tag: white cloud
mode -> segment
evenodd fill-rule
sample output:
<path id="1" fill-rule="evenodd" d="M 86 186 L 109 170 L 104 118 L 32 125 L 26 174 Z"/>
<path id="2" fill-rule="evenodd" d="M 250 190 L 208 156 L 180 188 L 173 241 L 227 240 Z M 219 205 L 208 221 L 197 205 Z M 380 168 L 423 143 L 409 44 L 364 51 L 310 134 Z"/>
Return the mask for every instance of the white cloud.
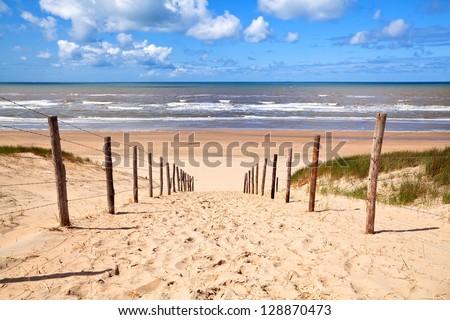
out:
<path id="1" fill-rule="evenodd" d="M 52 55 L 51 54 L 49 51 L 42 51 L 37 54 L 37 58 L 43 59 L 47 59 L 51 58 Z"/>
<path id="2" fill-rule="evenodd" d="M 350 45 L 366 45 L 372 43 L 376 43 L 380 41 L 389 41 L 396 40 L 394 41 L 404 42 L 408 35 L 410 29 L 410 25 L 406 23 L 403 19 L 397 19 L 392 21 L 387 25 L 381 29 L 375 30 L 366 30 L 360 31 L 353 35 L 349 42 Z"/>
<path id="3" fill-rule="evenodd" d="M 41 18 L 41 19 L 36 17 L 32 14 L 30 12 L 24 11 L 21 15 L 22 18 L 26 21 L 42 29 L 43 32 L 45 36 L 48 40 L 55 40 L 57 37 L 56 25 L 57 25 L 56 19 L 50 16 L 45 18 Z"/>
<path id="4" fill-rule="evenodd" d="M 79 47 L 79 45 L 73 42 L 72 42 L 65 40 L 60 40 L 56 43 L 58 44 L 59 51 L 58 49 L 58 54 L 60 58 L 65 60 L 68 59 L 73 59 L 76 51 Z"/>
<path id="5" fill-rule="evenodd" d="M 262 41 L 267 39 L 271 34 L 271 29 L 270 31 L 269 23 L 265 21 L 263 17 L 259 16 L 258 18 L 254 19 L 248 28 L 244 30 L 244 37 L 246 41 L 254 43 L 258 43 Z"/>
<path id="6" fill-rule="evenodd" d="M 81 46 L 77 43 L 65 40 L 57 41 L 59 50 L 58 54 L 61 64 L 70 64 L 78 66 L 98 66 L 102 67 L 109 66 L 125 66 L 134 65 L 153 66 L 161 68 L 166 68 L 170 67 L 169 58 L 172 52 L 172 48 L 157 46 L 154 44 L 148 44 L 146 40 L 142 42 L 134 42 L 126 51 L 106 41 L 99 42 Z"/>
<path id="7" fill-rule="evenodd" d="M 19 58 L 23 61 L 26 61 L 27 59 L 27 57 L 26 56 L 22 56 Z"/>
<path id="8" fill-rule="evenodd" d="M 383 28 L 382 33 L 391 38 L 400 37 L 406 34 L 410 26 L 408 24 L 407 25 L 403 19 L 396 19 L 398 20 L 391 21 L 387 26 Z"/>
<path id="9" fill-rule="evenodd" d="M 279 18 L 288 20 L 300 17 L 306 17 L 313 20 L 331 20 L 339 18 L 344 14 L 347 8 L 355 2 L 354 0 L 275 0 L 258 0 L 258 4 L 261 11 L 274 15 Z"/>
<path id="10" fill-rule="evenodd" d="M 0 17 L 1 15 L 1 14 L 5 13 L 9 13 L 10 9 L 6 3 L 4 1 L 0 0 Z"/>
<path id="11" fill-rule="evenodd" d="M 119 33 L 116 38 L 120 45 L 125 46 L 131 44 L 133 41 L 132 35 L 130 34 L 123 33 Z"/>
<path id="12" fill-rule="evenodd" d="M 363 30 L 365 31 L 360 31 L 355 34 L 350 40 L 350 43 L 351 45 L 364 44 L 368 43 L 372 41 L 371 33 L 369 31 Z"/>
<path id="13" fill-rule="evenodd" d="M 212 11 L 208 10 L 208 0 L 114 0 L 116 1 L 104 0 L 40 0 L 41 9 L 61 18 L 72 22 L 71 36 L 77 40 L 86 40 L 92 38 L 95 32 L 112 32 L 125 33 L 131 31 L 158 32 L 186 32 L 190 36 L 204 40 L 215 40 L 225 37 L 234 36 L 240 23 L 239 19 L 227 12 L 220 16 L 216 16 Z M 219 27 L 222 23 L 223 29 Z"/>
<path id="14" fill-rule="evenodd" d="M 286 42 L 291 42 L 289 43 L 297 42 L 299 38 L 299 34 L 297 33 L 292 32 L 288 32 L 288 33 L 285 39 Z"/>
<path id="15" fill-rule="evenodd" d="M 377 9 L 372 18 L 373 20 L 377 20 L 381 19 L 381 16 L 382 14 L 380 9 Z"/>
<path id="16" fill-rule="evenodd" d="M 240 20 L 235 16 L 226 11 L 224 15 L 213 18 L 206 18 L 202 21 L 188 30 L 186 34 L 195 38 L 203 40 L 215 40 L 232 37 L 236 36 L 240 28 Z"/>
<path id="17" fill-rule="evenodd" d="M 142 77 L 154 77 L 159 75 L 159 73 L 155 70 L 150 70 L 147 72 L 139 75 Z"/>

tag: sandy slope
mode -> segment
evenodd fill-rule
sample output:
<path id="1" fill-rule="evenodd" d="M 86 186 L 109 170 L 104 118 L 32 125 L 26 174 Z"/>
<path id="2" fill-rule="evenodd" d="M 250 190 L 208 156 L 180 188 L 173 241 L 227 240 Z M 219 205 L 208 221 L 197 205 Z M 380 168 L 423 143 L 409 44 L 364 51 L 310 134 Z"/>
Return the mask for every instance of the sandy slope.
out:
<path id="1" fill-rule="evenodd" d="M 383 205 L 378 206 L 376 225 L 377 235 L 364 235 L 365 202 L 336 197 L 319 196 L 316 213 L 306 213 L 307 197 L 304 190 L 295 190 L 291 204 L 283 203 L 283 192 L 279 192 L 275 200 L 255 195 L 245 195 L 240 192 L 200 192 L 179 194 L 150 199 L 142 194 L 140 204 L 126 203 L 119 207 L 120 214 L 112 216 L 104 212 L 101 206 L 105 200 L 92 199 L 71 208 L 73 229 L 56 228 L 55 209 L 25 212 L 14 218 L 17 224 L 8 226 L 8 221 L 3 223 L 0 253 L 0 299 L 294 299 L 320 298 L 331 299 L 426 299 L 450 297 L 450 226 L 445 217 L 447 208 L 436 209 L 429 214 Z M 92 180 L 103 175 L 103 171 L 91 166 L 71 165 L 71 171 L 90 176 Z M 16 170 L 10 158 L 8 162 L 17 182 L 33 174 L 17 170 L 24 159 L 18 159 Z M 49 174 L 43 169 L 47 160 L 38 159 L 30 161 L 39 169 L 39 176 Z M 16 195 L 2 196 L 3 206 L 5 200 Z M 82 195 L 84 188 L 77 188 L 78 195 Z M 37 197 L 38 192 L 27 196 Z"/>
<path id="2" fill-rule="evenodd" d="M 151 199 L 147 195 L 146 168 L 140 168 L 140 204 L 131 203 L 131 172 L 128 168 L 115 170 L 116 200 L 118 215 L 106 214 L 105 173 L 98 165 L 66 163 L 69 200 L 70 218 L 74 228 L 58 228 L 56 205 L 30 210 L 25 209 L 56 202 L 52 162 L 26 153 L 18 157 L 0 156 L 0 286 L 0 299 L 317 299 L 450 299 L 450 209 L 449 205 L 415 210 L 378 204 L 375 227 L 379 233 L 371 236 L 363 234 L 365 219 L 365 202 L 338 197 L 318 195 L 315 214 L 306 212 L 308 203 L 305 188 L 292 192 L 292 202 L 285 205 L 283 189 L 285 176 L 284 159 L 279 160 L 280 191 L 274 201 L 268 198 L 268 173 L 265 197 L 242 194 L 243 173 L 249 169 L 237 166 L 243 159 L 238 149 L 233 151 L 233 167 L 204 168 L 188 168 L 196 177 L 197 191 Z M 449 139 L 445 133 L 395 134 L 385 141 L 384 150 L 423 149 L 448 145 Z M 224 145 L 234 141 L 262 141 L 262 132 L 211 132 L 198 132 L 197 138 L 202 142 L 214 140 Z M 21 144 L 48 147 L 48 141 L 45 137 L 24 133 L 0 132 L 0 144 Z M 352 138 L 342 150 L 342 154 L 369 153 L 372 133 L 363 133 L 360 141 L 358 133 L 340 133 L 341 139 Z M 292 141 L 297 148 L 311 140 L 312 132 L 274 132 L 276 142 Z M 101 141 L 87 137 L 84 133 L 64 132 L 62 137 L 101 150 Z M 101 161 L 102 155 L 91 149 L 63 142 L 63 149 Z M 168 140 L 174 133 L 154 132 L 150 137 L 159 144 Z M 151 133 L 134 133 L 133 139 L 145 143 Z M 112 133 L 114 139 L 120 140 L 120 133 Z M 154 168 L 155 182 L 160 180 Z M 154 194 L 159 194 L 156 182 Z"/>

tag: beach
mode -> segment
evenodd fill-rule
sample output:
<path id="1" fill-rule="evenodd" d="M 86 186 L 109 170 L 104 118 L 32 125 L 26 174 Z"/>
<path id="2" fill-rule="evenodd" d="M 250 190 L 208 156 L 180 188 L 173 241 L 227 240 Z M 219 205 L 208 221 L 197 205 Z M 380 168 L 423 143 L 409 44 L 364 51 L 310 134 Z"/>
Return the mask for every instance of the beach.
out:
<path id="1" fill-rule="evenodd" d="M 292 189 L 290 203 L 284 203 L 286 172 L 286 154 L 281 155 L 288 142 L 301 157 L 296 167 L 304 166 L 302 159 L 310 157 L 311 148 L 303 148 L 319 133 L 322 138 L 321 160 L 328 156 L 370 153 L 373 133 L 369 131 L 333 131 L 333 138 L 326 142 L 327 131 L 265 130 L 212 130 L 132 131 L 127 138 L 122 131 L 104 132 L 61 131 L 63 149 L 91 159 L 93 163 L 66 163 L 71 228 L 58 227 L 56 205 L 30 210 L 26 208 L 54 203 L 56 199 L 51 160 L 33 156 L 0 156 L 2 184 L 0 201 L 2 212 L 20 211 L 2 216 L 0 247 L 0 298 L 5 299 L 448 299 L 450 294 L 449 207 L 445 205 L 412 208 L 378 204 L 374 235 L 364 235 L 365 201 L 330 195 L 317 194 L 316 212 L 307 212 L 308 200 L 307 187 Z M 106 214 L 106 198 L 105 173 L 100 165 L 102 161 L 103 136 L 109 136 L 119 144 L 111 150 L 121 156 L 132 143 L 140 143 L 146 151 L 152 141 L 154 158 L 163 155 L 165 142 L 169 145 L 167 160 L 173 162 L 175 157 L 170 147 L 178 132 L 180 142 L 189 142 L 189 135 L 195 133 L 195 148 L 179 148 L 179 158 L 187 166 L 183 168 L 195 177 L 195 192 L 159 196 L 159 189 L 155 182 L 155 198 L 148 197 L 148 163 L 143 162 L 139 169 L 139 203 L 132 203 L 131 171 L 122 157 L 114 169 L 117 215 Z M 280 187 L 273 201 L 269 196 L 269 166 L 265 196 L 242 194 L 244 173 L 250 169 L 242 165 L 256 159 L 261 167 L 266 155 L 263 143 L 269 134 L 274 145 L 270 150 L 270 157 L 280 152 L 278 168 Z M 382 152 L 397 150 L 421 150 L 448 146 L 448 132 L 386 132 Z M 1 130 L 0 145 L 21 145 L 50 147 L 46 130 L 23 132 Z M 154 168 L 154 181 L 159 181 L 159 168 Z M 257 143 L 246 149 L 243 145 L 249 142 Z M 215 161 L 221 162 L 218 166 L 210 165 Z M 214 153 L 221 148 L 224 154 Z"/>

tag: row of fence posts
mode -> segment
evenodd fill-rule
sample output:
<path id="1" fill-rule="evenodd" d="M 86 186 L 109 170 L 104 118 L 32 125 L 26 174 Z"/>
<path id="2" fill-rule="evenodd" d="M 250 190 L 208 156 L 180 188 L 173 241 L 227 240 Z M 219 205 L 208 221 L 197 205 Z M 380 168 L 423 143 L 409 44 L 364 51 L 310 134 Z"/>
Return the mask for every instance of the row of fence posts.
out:
<path id="1" fill-rule="evenodd" d="M 189 192 L 194 191 L 195 183 L 194 185 L 195 178 L 174 164 L 172 167 L 172 173 L 171 175 L 169 162 L 165 161 L 161 156 L 159 165 L 160 171 L 160 189 L 159 196 L 163 196 L 164 186 L 164 166 L 166 170 L 166 174 L 167 196 L 177 192 Z M 105 137 L 104 141 L 105 164 L 107 187 L 108 213 L 115 214 L 114 203 L 114 195 L 113 176 L 111 150 L 111 137 Z M 133 168 L 133 202 L 138 203 L 139 201 L 138 170 L 138 150 L 137 146 L 133 146 Z M 148 153 L 148 169 L 149 191 L 149 197 L 154 197 L 153 176 L 153 153 Z"/>
<path id="2" fill-rule="evenodd" d="M 63 162 L 58 122 L 57 116 L 49 116 L 48 121 L 50 135 L 52 154 L 58 201 L 59 220 L 61 226 L 70 226 L 66 180 L 66 174 L 65 167 Z M 182 170 L 173 163 L 172 177 L 170 176 L 169 163 L 164 161 L 163 156 L 160 159 L 160 196 L 163 196 L 163 165 L 166 164 L 167 180 L 167 192 L 169 196 L 173 192 L 177 192 L 194 191 L 194 177 Z M 105 160 L 104 164 L 106 173 L 107 205 L 107 209 L 108 213 L 115 214 L 115 197 L 113 171 L 113 166 L 111 150 L 111 137 L 105 137 L 103 149 Z M 137 146 L 133 146 L 133 201 L 138 203 L 138 177 L 137 154 Z M 148 160 L 149 164 L 149 196 L 153 198 L 153 163 L 152 154 L 149 154 Z"/>
<path id="3" fill-rule="evenodd" d="M 383 113 L 377 113 L 370 161 L 366 210 L 366 219 L 365 234 L 374 234 L 374 227 L 377 183 L 379 168 L 379 164 L 387 114 Z M 70 226 L 66 181 L 66 172 L 62 157 L 58 121 L 56 116 L 49 116 L 48 121 L 57 192 L 60 226 Z M 169 162 L 166 163 L 168 195 L 172 194 L 171 189 L 175 192 L 194 191 L 194 178 L 173 164 L 172 179 L 170 175 Z M 107 188 L 108 213 L 115 213 L 114 197 L 113 170 L 111 151 L 111 137 L 105 137 L 104 142 L 105 165 Z M 320 142 L 320 136 L 316 135 L 314 140 L 313 155 L 312 160 L 310 182 L 309 211 L 314 211 L 318 165 Z M 244 183 L 244 193 L 254 193 L 258 194 L 259 164 L 258 164 L 245 174 Z M 137 146 L 133 147 L 133 202 L 138 202 Z M 292 148 L 288 150 L 287 173 L 286 204 L 290 201 L 292 155 Z M 273 162 L 271 199 L 274 199 L 278 186 L 278 179 L 276 175 L 278 154 L 274 154 Z M 149 154 L 148 160 L 149 164 L 149 195 L 153 198 L 152 154 Z M 261 187 L 261 195 L 264 195 L 267 165 L 267 157 L 264 162 Z M 163 193 L 163 173 L 164 159 L 160 156 L 160 197 Z M 256 172 L 256 189 L 255 186 L 255 170 Z"/>
<path id="4" fill-rule="evenodd" d="M 379 166 L 382 144 L 386 122 L 387 114 L 383 113 L 377 113 L 370 159 L 370 165 L 368 177 L 367 199 L 366 208 L 366 217 L 365 234 L 375 234 L 374 227 L 376 200 L 376 195 Z M 309 204 L 308 211 L 313 212 L 315 208 L 315 199 L 317 180 L 317 176 L 319 161 L 320 135 L 316 135 L 314 141 L 311 167 L 309 195 Z M 244 193 L 255 194 L 254 186 L 255 182 L 254 170 L 256 167 L 256 194 L 258 194 L 258 164 L 249 171 L 245 173 L 244 182 Z M 285 200 L 287 204 L 290 200 L 291 176 L 292 158 L 292 149 L 289 149 L 287 163 L 287 183 Z M 277 185 L 278 178 L 276 178 L 277 162 L 277 154 L 275 154 L 273 162 L 271 199 L 274 199 L 275 192 Z M 267 162 L 267 157 L 264 164 L 261 191 L 261 195 L 264 196 L 264 190 Z"/>
<path id="5" fill-rule="evenodd" d="M 314 140 L 312 166 L 310 181 L 310 192 L 309 211 L 314 211 L 315 196 L 317 175 L 317 171 L 320 145 L 320 135 L 316 135 Z M 243 192 L 249 194 L 258 194 L 258 183 L 259 179 L 258 175 L 259 171 L 259 164 L 257 164 L 244 174 L 244 187 Z M 287 169 L 286 186 L 285 202 L 289 204 L 290 200 L 291 181 L 292 173 L 292 164 L 293 148 L 288 148 L 288 155 L 286 165 Z M 277 168 L 278 154 L 273 154 L 271 188 L 271 199 L 275 199 L 275 193 L 278 192 L 278 185 Z M 261 182 L 261 196 L 264 196 L 268 158 L 265 158 Z"/>

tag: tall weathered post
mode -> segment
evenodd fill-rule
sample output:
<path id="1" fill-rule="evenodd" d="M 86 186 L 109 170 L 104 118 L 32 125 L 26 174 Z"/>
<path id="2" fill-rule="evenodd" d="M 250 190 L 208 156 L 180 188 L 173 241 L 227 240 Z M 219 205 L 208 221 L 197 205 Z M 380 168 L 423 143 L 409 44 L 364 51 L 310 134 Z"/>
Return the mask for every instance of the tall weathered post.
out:
<path id="1" fill-rule="evenodd" d="M 289 203 L 290 199 L 290 194 L 291 180 L 291 176 L 292 158 L 292 148 L 289 148 L 288 153 L 288 157 L 286 165 L 287 167 L 287 182 L 286 191 L 285 202 L 288 203 Z"/>
<path id="2" fill-rule="evenodd" d="M 163 161 L 164 163 L 163 157 L 160 157 L 160 198 L 163 194 L 163 183 L 164 185 L 163 180 L 164 180 L 163 173 Z"/>
<path id="3" fill-rule="evenodd" d="M 104 147 L 103 149 L 105 157 L 105 161 L 104 163 L 106 175 L 107 198 L 108 208 L 108 213 L 115 214 L 115 199 L 113 179 L 113 168 L 112 164 L 111 143 L 111 137 L 104 137 Z"/>
<path id="4" fill-rule="evenodd" d="M 315 199 L 317 180 L 318 164 L 320 144 L 320 135 L 316 135 L 314 139 L 313 151 L 311 167 L 310 184 L 309 206 L 309 212 L 313 212 L 315 208 Z"/>
<path id="5" fill-rule="evenodd" d="M 261 195 L 264 196 L 265 188 L 266 173 L 268 160 L 269 159 L 265 158 L 263 169 L 262 177 L 261 188 Z"/>
<path id="6" fill-rule="evenodd" d="M 48 123 L 50 132 L 52 155 L 56 184 L 57 191 L 58 203 L 60 226 L 70 226 L 70 222 L 69 215 L 67 194 L 66 179 L 66 174 L 65 167 L 63 162 L 62 155 L 59 130 L 58 121 L 56 116 L 52 116 L 48 118 Z"/>
<path id="7" fill-rule="evenodd" d="M 137 158 L 137 146 L 134 146 L 133 149 L 133 201 L 136 203 L 138 203 L 138 177 Z"/>
<path id="8" fill-rule="evenodd" d="M 366 221 L 365 234 L 374 234 L 374 227 L 375 215 L 376 201 L 377 183 L 382 145 L 385 127 L 386 122 L 387 114 L 383 113 L 378 113 L 376 117 L 376 121 L 373 140 L 370 162 L 368 181 L 367 197 L 368 197 L 366 209 Z"/>
<path id="9" fill-rule="evenodd" d="M 276 154 L 274 154 L 273 165 L 272 178 L 271 195 L 271 199 L 274 199 L 275 197 L 276 180 L 277 162 L 278 155 Z"/>
<path id="10" fill-rule="evenodd" d="M 148 160 L 149 166 L 148 171 L 149 169 L 148 175 L 149 173 L 149 196 L 152 197 L 153 197 L 153 157 L 152 153 L 149 153 L 148 156 Z"/>

